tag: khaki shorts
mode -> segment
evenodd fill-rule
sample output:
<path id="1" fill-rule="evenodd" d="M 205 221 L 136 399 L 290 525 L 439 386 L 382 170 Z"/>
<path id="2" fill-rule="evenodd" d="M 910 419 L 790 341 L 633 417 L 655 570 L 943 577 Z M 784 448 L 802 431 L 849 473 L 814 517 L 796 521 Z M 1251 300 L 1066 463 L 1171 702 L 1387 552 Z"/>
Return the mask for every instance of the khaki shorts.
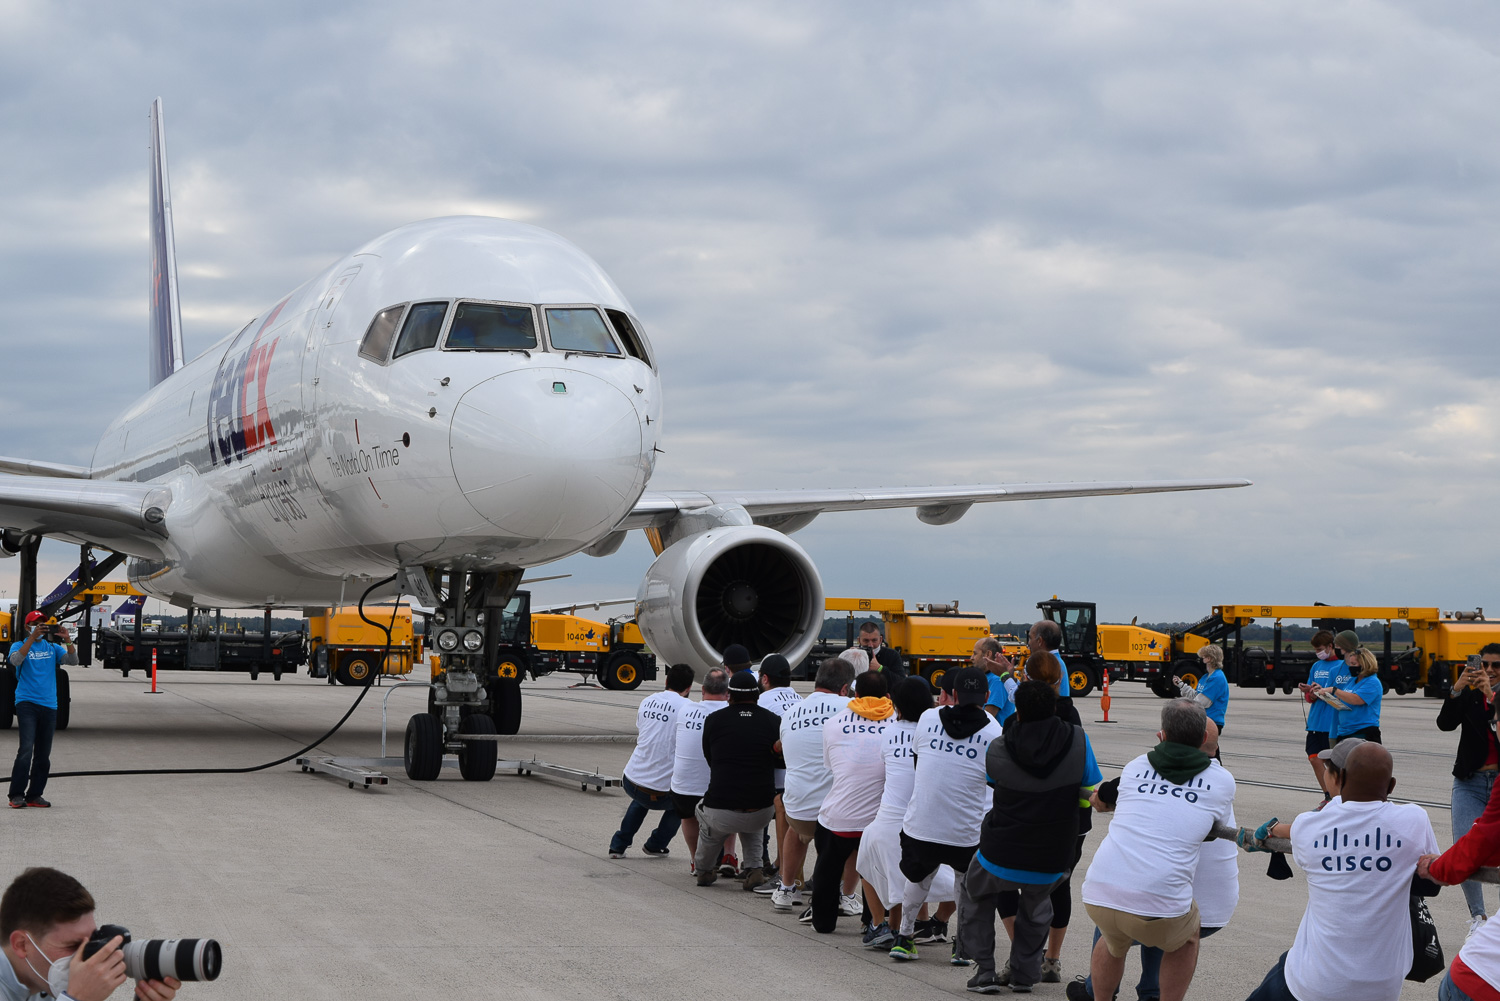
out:
<path id="1" fill-rule="evenodd" d="M 815 836 L 817 825 L 816 819 L 808 820 L 801 820 L 787 816 L 786 820 L 790 829 L 796 833 L 800 841 L 804 844 L 812 843 Z"/>
<path id="2" fill-rule="evenodd" d="M 1187 914 L 1171 918 L 1147 918 L 1106 907 L 1085 903 L 1085 909 L 1098 928 L 1111 955 L 1117 959 L 1125 957 L 1134 943 L 1161 949 L 1165 952 L 1175 952 L 1198 935 L 1200 926 L 1199 910 L 1195 902 Z"/>

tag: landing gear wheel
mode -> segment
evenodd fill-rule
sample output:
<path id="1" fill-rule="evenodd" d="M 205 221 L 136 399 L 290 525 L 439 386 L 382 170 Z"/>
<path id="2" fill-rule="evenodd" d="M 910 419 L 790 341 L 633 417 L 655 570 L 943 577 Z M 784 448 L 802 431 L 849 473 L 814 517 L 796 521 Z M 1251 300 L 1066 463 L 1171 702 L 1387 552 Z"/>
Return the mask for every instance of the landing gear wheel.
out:
<path id="1" fill-rule="evenodd" d="M 14 670 L 8 667 L 0 668 L 0 729 L 10 729 L 13 723 L 16 685 L 17 681 Z"/>
<path id="2" fill-rule="evenodd" d="M 492 714 L 496 732 L 500 734 L 511 735 L 519 732 L 522 714 L 522 695 L 519 681 L 501 677 L 495 681 L 492 696 Z"/>
<path id="3" fill-rule="evenodd" d="M 435 716 L 423 713 L 411 716 L 406 731 L 404 750 L 404 764 L 406 773 L 413 781 L 431 781 L 437 778 L 441 770 L 443 753 L 441 725 Z"/>
<path id="4" fill-rule="evenodd" d="M 496 742 L 487 740 L 463 741 L 458 754 L 461 776 L 468 781 L 488 782 L 495 776 L 498 757 L 498 746 Z M 496 734 L 495 722 L 490 716 L 475 713 L 463 719 L 459 729 L 461 734 Z"/>
<path id="5" fill-rule="evenodd" d="M 68 673 L 59 666 L 56 670 L 56 691 L 58 706 L 56 714 L 56 730 L 67 730 L 70 720 L 70 681 Z"/>
<path id="6" fill-rule="evenodd" d="M 1092 679 L 1088 672 L 1081 668 L 1070 671 L 1068 678 L 1070 692 L 1073 697 L 1085 697 L 1092 693 L 1094 686 Z"/>
<path id="7" fill-rule="evenodd" d="M 607 688 L 630 691 L 639 688 L 644 677 L 644 665 L 638 656 L 632 653 L 619 653 L 610 659 L 601 674 L 601 680 Z"/>

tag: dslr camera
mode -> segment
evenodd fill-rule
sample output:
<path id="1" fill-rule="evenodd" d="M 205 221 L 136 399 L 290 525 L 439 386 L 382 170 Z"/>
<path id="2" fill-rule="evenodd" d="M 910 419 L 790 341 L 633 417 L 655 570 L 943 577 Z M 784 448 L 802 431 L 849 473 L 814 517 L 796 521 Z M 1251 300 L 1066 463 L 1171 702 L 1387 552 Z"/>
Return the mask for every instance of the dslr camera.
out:
<path id="1" fill-rule="evenodd" d="M 220 944 L 211 939 L 192 939 L 132 941 L 129 930 L 119 925 L 107 924 L 97 928 L 86 943 L 81 957 L 86 960 L 97 953 L 116 936 L 122 937 L 121 950 L 125 959 L 127 976 L 136 980 L 162 980 L 169 977 L 182 981 L 213 981 L 219 976 L 222 959 Z"/>

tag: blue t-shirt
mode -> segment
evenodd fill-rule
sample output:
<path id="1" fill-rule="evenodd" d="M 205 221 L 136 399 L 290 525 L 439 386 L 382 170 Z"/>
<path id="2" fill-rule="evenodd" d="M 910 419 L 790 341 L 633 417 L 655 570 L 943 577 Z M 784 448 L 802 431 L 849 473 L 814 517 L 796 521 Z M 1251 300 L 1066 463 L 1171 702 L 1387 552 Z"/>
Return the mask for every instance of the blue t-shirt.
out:
<path id="1" fill-rule="evenodd" d="M 1220 726 L 1224 724 L 1229 696 L 1229 687 L 1222 669 L 1204 674 L 1198 681 L 1197 692 L 1210 698 L 1211 702 L 1205 709 L 1207 716 Z"/>
<path id="2" fill-rule="evenodd" d="M 1380 705 L 1383 694 L 1383 687 L 1378 674 L 1373 674 L 1368 677 L 1356 680 L 1341 689 L 1361 697 L 1366 704 L 1359 706 L 1351 706 L 1347 712 L 1336 712 L 1336 725 L 1335 738 L 1341 738 L 1361 729 L 1380 726 Z"/>
<path id="3" fill-rule="evenodd" d="M 1333 716 L 1338 712 L 1320 699 L 1314 698 L 1307 711 L 1306 729 L 1308 732 L 1329 733 L 1333 726 Z M 1332 687 L 1337 668 L 1347 675 L 1347 667 L 1342 660 L 1331 659 L 1324 661 L 1315 661 L 1309 668 L 1307 683 L 1325 687 Z"/>
<path id="4" fill-rule="evenodd" d="M 58 709 L 56 679 L 56 670 L 67 655 L 66 647 L 39 638 L 32 644 L 25 661 L 17 670 L 18 677 L 15 698 L 16 703 L 28 702 L 53 710 Z M 24 641 L 11 643 L 9 653 L 16 653 L 24 645 Z"/>
<path id="5" fill-rule="evenodd" d="M 981 852 L 976 852 L 975 858 L 983 868 L 1001 879 L 1027 884 L 1047 884 L 1062 878 L 1067 873 L 1039 873 L 1000 866 L 986 859 Z M 1090 743 L 1085 733 L 1085 751 L 1086 755 L 1085 770 L 1080 787 L 1091 789 L 1104 782 Z M 1087 806 L 1087 800 L 1081 800 L 1081 806 Z"/>
<path id="6" fill-rule="evenodd" d="M 1016 711 L 1005 684 L 1005 679 L 1001 676 L 990 672 L 988 676 L 989 692 L 987 706 L 995 706 L 997 710 L 995 717 L 998 722 L 1003 723 Z"/>
<path id="7" fill-rule="evenodd" d="M 1060 698 L 1071 698 L 1071 693 L 1069 673 L 1068 667 L 1059 651 L 1047 651 L 1056 658 L 1061 672 L 1061 676 L 1058 685 L 1058 694 Z"/>

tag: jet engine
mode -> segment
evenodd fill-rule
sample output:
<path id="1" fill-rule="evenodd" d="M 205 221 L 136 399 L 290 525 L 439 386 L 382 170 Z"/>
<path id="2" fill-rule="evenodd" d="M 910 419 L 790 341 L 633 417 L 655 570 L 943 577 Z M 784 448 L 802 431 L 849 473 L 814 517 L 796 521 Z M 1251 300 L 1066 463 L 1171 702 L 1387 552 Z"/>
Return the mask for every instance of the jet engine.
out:
<path id="1" fill-rule="evenodd" d="M 637 622 L 649 647 L 666 663 L 688 663 L 698 669 L 722 663 L 722 652 L 733 643 L 746 646 L 754 662 L 778 652 L 794 665 L 807 655 L 820 631 L 824 614 L 824 595 L 818 571 L 804 550 L 784 534 L 765 527 L 745 525 L 713 528 L 683 537 L 662 551 L 648 571 L 637 593 Z"/>

